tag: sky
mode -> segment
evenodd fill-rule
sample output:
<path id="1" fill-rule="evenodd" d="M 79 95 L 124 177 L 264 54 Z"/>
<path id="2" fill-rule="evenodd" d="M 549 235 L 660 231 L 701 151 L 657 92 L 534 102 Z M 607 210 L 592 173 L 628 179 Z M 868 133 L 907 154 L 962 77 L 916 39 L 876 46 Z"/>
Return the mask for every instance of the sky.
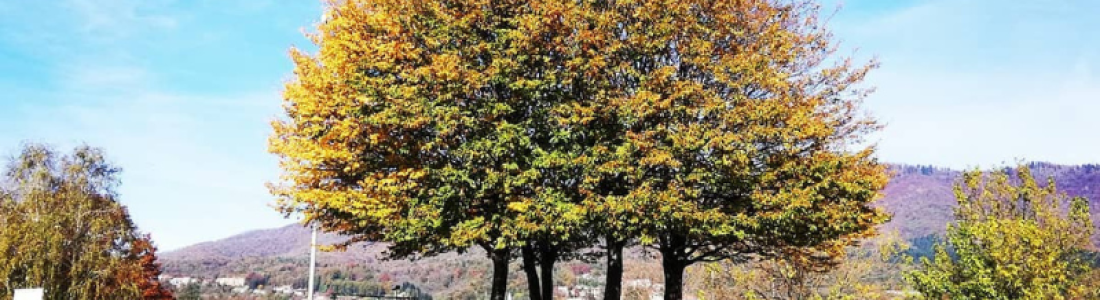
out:
<path id="1" fill-rule="evenodd" d="M 269 206 L 273 199 L 263 184 L 278 178 L 276 159 L 265 151 L 270 121 L 281 115 L 281 86 L 292 75 L 287 50 L 292 46 L 311 48 L 303 35 L 321 16 L 321 2 L 314 0 L 62 0 L 54 1 L 0 1 L 0 139 L 0 155 L 12 156 L 23 142 L 41 142 L 64 148 L 85 143 L 106 149 L 110 159 L 124 169 L 119 194 L 139 227 L 150 233 L 163 251 L 256 229 L 292 224 Z M 877 59 L 882 64 L 866 81 L 878 89 L 863 105 L 887 127 L 870 138 L 883 161 L 962 168 L 1001 165 L 1023 160 L 1069 164 L 1100 163 L 1100 36 L 1093 31 L 1100 26 L 1100 1 L 1082 0 L 1011 1 L 989 0 L 827 0 L 823 3 L 843 53 L 859 60 Z"/>

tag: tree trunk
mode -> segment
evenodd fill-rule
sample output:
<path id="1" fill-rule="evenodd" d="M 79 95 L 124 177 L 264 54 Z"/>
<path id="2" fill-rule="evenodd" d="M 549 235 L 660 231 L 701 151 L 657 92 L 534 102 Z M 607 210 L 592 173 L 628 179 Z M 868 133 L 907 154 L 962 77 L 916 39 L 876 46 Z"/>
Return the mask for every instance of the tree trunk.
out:
<path id="1" fill-rule="evenodd" d="M 545 300 L 550 300 L 554 299 L 553 290 L 554 292 L 554 279 L 553 275 L 554 271 L 554 266 L 557 259 L 557 252 L 553 245 L 543 241 L 540 245 L 540 256 L 539 254 L 541 273 L 541 283 L 542 293 L 541 298 Z"/>
<path id="2" fill-rule="evenodd" d="M 507 248 L 503 249 L 495 249 L 491 250 L 490 255 L 493 265 L 493 269 L 490 300 L 506 300 L 508 268 L 510 249 Z"/>
<path id="3" fill-rule="evenodd" d="M 664 275 L 664 300 L 682 300 L 683 288 L 683 274 L 687 264 L 673 256 L 670 259 L 662 258 L 662 264 Z"/>
<path id="4" fill-rule="evenodd" d="M 687 241 L 685 237 L 674 234 L 670 234 L 661 240 L 660 250 L 662 258 L 662 263 L 664 278 L 664 300 L 682 300 L 683 294 L 683 275 L 685 268 L 692 262 L 687 260 L 683 252 Z"/>
<path id="5" fill-rule="evenodd" d="M 617 300 L 621 299 L 622 291 L 623 259 L 623 250 L 625 243 L 608 239 L 607 246 L 607 272 L 605 281 L 604 300 Z"/>
<path id="6" fill-rule="evenodd" d="M 540 283 L 539 276 L 536 264 L 537 264 L 537 259 L 535 254 L 534 245 L 529 244 L 521 248 L 522 253 L 523 267 L 525 273 L 528 281 L 529 297 L 532 300 L 540 300 L 545 299 L 550 300 L 553 298 L 545 298 L 541 297 L 542 290 L 540 288 Z"/>

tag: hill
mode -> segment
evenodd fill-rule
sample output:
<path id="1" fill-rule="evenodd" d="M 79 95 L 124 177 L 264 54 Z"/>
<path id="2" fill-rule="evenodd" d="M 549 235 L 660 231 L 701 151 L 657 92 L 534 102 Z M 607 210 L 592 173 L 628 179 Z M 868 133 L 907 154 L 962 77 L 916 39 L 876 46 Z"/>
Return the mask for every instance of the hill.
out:
<path id="1" fill-rule="evenodd" d="M 960 175 L 961 171 L 931 166 L 895 165 L 890 169 L 895 174 L 883 192 L 884 196 L 877 204 L 893 214 L 893 219 L 883 227 L 887 230 L 897 230 L 903 237 L 911 239 L 933 234 L 944 233 L 947 223 L 953 219 L 952 210 L 955 204 L 954 186 Z M 1062 165 L 1040 162 L 1034 162 L 1027 165 L 1037 179 L 1053 178 L 1059 191 L 1064 192 L 1071 196 L 1085 197 L 1089 200 L 1094 224 L 1100 224 L 1100 165 Z"/>
<path id="2" fill-rule="evenodd" d="M 308 253 L 310 237 L 310 229 L 298 225 L 290 225 L 279 228 L 258 230 L 242 233 L 225 239 L 200 243 L 163 254 L 167 258 L 176 260 L 213 259 L 236 259 L 248 257 L 256 257 L 283 256 L 287 257 L 298 256 Z M 341 239 L 337 236 L 332 234 L 320 234 L 317 241 L 322 244 L 338 243 Z"/>
<path id="3" fill-rule="evenodd" d="M 161 254 L 160 259 L 165 275 L 175 277 L 195 277 L 202 278 L 233 277 L 250 278 L 258 276 L 262 277 L 262 285 L 269 286 L 289 285 L 295 288 L 303 288 L 307 285 L 308 261 L 310 230 L 298 224 L 293 224 L 278 228 L 251 231 L 220 240 L 201 243 Z M 382 261 L 385 245 L 368 243 L 355 245 L 342 252 L 318 252 L 318 273 L 322 280 L 321 290 L 352 290 L 385 291 L 385 287 L 408 283 L 437 295 L 458 295 L 462 293 L 475 293 L 482 289 L 481 284 L 488 282 L 488 262 L 482 260 L 482 253 L 451 253 L 414 261 L 406 260 Z M 318 244 L 327 245 L 341 242 L 345 238 L 335 234 L 321 233 L 318 237 Z"/>

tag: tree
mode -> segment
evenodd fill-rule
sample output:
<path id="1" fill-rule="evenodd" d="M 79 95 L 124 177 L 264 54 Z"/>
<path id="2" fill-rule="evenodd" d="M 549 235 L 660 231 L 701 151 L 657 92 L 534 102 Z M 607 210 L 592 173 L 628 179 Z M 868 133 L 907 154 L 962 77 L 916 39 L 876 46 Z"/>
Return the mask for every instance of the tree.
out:
<path id="1" fill-rule="evenodd" d="M 746 263 L 723 261 L 703 264 L 702 268 L 696 268 L 687 275 L 700 285 L 697 291 L 699 298 L 719 300 L 724 299 L 895 299 L 897 295 L 891 295 L 886 291 L 907 289 L 902 276 L 912 264 L 912 258 L 905 253 L 908 249 L 908 244 L 895 234 L 877 236 L 858 248 L 849 250 L 846 257 L 833 268 L 821 269 L 813 263 L 809 263 L 801 256 L 780 257 Z"/>
<path id="2" fill-rule="evenodd" d="M 267 285 L 268 285 L 268 276 L 252 272 L 247 274 L 245 278 L 246 285 L 250 289 L 259 289 Z"/>
<path id="3" fill-rule="evenodd" d="M 564 193 L 543 182 L 544 157 L 558 152 L 546 146 L 553 142 L 551 112 L 572 100 L 562 84 L 579 80 L 580 74 L 561 68 L 569 57 L 561 53 L 569 29 L 557 16 L 565 3 L 479 0 L 445 1 L 354 0 L 329 2 L 325 19 L 311 37 L 320 49 L 314 56 L 294 49 L 295 76 L 284 92 L 286 117 L 275 122 L 270 150 L 280 156 L 285 182 L 271 186 L 283 213 L 301 213 L 307 222 L 316 222 L 328 231 L 338 231 L 353 236 L 349 243 L 369 240 L 390 242 L 390 257 L 415 257 L 481 246 L 493 262 L 492 299 L 504 299 L 509 263 L 517 248 L 548 234 L 530 218 L 538 209 L 563 207 L 555 205 L 535 205 L 561 198 Z"/>
<path id="4" fill-rule="evenodd" d="M 138 259 L 140 268 L 140 272 L 133 273 L 131 278 L 126 279 L 131 282 L 136 282 L 141 293 L 141 299 L 152 300 L 160 300 L 175 299 L 170 290 L 162 284 L 158 277 L 161 275 L 161 265 L 157 262 L 156 253 L 156 247 L 152 244 L 151 237 L 146 234 L 135 240 L 131 246 L 130 255 Z"/>
<path id="5" fill-rule="evenodd" d="M 1057 191 L 1054 180 L 1050 179 L 1045 186 L 1040 186 L 1027 166 L 1018 166 L 1014 172 L 1008 170 L 986 173 L 977 170 L 964 173 L 954 192 L 959 203 L 955 210 L 955 224 L 948 225 L 946 244 L 937 244 L 934 259 L 923 258 L 920 270 L 907 274 L 914 288 L 929 298 L 974 299 L 1072 299 L 1097 297 L 1082 282 L 1089 266 L 1081 252 L 1089 247 L 1092 230 L 1087 199 L 1073 198 Z"/>
<path id="6" fill-rule="evenodd" d="M 572 109 L 565 125 L 595 141 L 571 160 L 587 168 L 581 189 L 595 228 L 603 230 L 612 261 L 619 259 L 622 246 L 634 240 L 653 247 L 661 254 L 665 278 L 665 300 L 681 300 L 683 270 L 695 262 L 773 256 L 812 249 L 826 262 L 842 253 L 851 240 L 873 233 L 873 227 L 886 221 L 886 214 L 869 206 L 888 179 L 883 165 L 874 158 L 874 148 L 857 146 L 864 136 L 880 128 L 875 121 L 860 113 L 859 103 L 869 90 L 857 87 L 874 63 L 859 65 L 836 55 L 832 37 L 817 20 L 818 7 L 809 1 L 752 0 L 748 1 L 688 1 L 582 1 L 576 14 L 563 14 L 576 33 L 575 44 L 587 54 L 578 54 L 574 64 L 590 75 L 583 81 L 591 100 Z M 608 277 L 608 288 L 619 285 L 622 279 Z M 610 263 L 608 275 L 613 277 L 615 264 Z"/>
<path id="7" fill-rule="evenodd" d="M 121 170 L 107 162 L 101 150 L 85 146 L 78 147 L 68 154 L 62 154 L 44 145 L 27 144 L 20 154 L 9 161 L 3 173 L 4 186 L 0 186 L 0 295 L 10 295 L 16 288 L 43 287 L 48 299 L 164 299 L 172 296 L 157 283 L 159 271 L 151 241 L 139 232 L 130 219 L 126 208 L 118 202 L 115 190 L 119 183 L 117 175 Z"/>
<path id="8" fill-rule="evenodd" d="M 191 284 L 184 285 L 180 294 L 179 300 L 202 300 L 201 285 L 197 283 L 189 283 Z"/>

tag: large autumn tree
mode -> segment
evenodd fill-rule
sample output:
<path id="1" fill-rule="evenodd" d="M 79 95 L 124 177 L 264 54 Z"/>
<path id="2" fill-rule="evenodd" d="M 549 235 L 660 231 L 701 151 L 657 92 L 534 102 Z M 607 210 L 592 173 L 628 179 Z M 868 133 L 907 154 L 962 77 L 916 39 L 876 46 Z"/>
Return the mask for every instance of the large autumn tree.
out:
<path id="1" fill-rule="evenodd" d="M 140 233 L 130 219 L 126 208 L 118 202 L 115 190 L 119 183 L 117 175 L 120 169 L 106 161 L 101 150 L 88 147 L 78 147 L 70 153 L 60 153 L 45 145 L 29 144 L 5 166 L 0 188 L 0 295 L 11 295 L 14 288 L 44 288 L 48 299 L 172 299 L 171 293 L 158 282 L 159 266 L 155 260 L 155 248 L 148 236 Z"/>
<path id="2" fill-rule="evenodd" d="M 294 50 L 295 76 L 284 92 L 286 117 L 275 122 L 271 150 L 281 157 L 284 181 L 273 185 L 272 191 L 280 197 L 279 207 L 286 213 L 299 213 L 328 230 L 353 235 L 351 242 L 370 240 L 390 242 L 392 257 L 421 256 L 476 247 L 484 249 L 493 262 L 492 299 L 504 299 L 509 261 L 519 247 L 531 247 L 537 240 L 548 246 L 565 245 L 554 240 L 573 228 L 542 228 L 546 224 L 579 223 L 580 217 L 568 187 L 572 183 L 542 170 L 554 168 L 561 151 L 551 146 L 555 139 L 551 112 L 575 100 L 561 87 L 580 76 L 565 68 L 568 29 L 557 16 L 562 14 L 558 2 L 477 0 L 445 1 L 351 0 L 329 2 L 324 19 L 311 37 L 320 49 L 315 55 Z M 544 260 L 538 265 L 547 266 L 552 262 Z"/>
<path id="3" fill-rule="evenodd" d="M 572 160 L 588 166 L 580 191 L 586 195 L 583 204 L 595 227 L 605 234 L 611 260 L 621 259 L 621 248 L 634 239 L 659 250 L 665 273 L 665 299 L 673 300 L 682 298 L 682 273 L 687 266 L 702 261 L 800 254 L 825 266 L 853 239 L 873 233 L 873 227 L 885 221 L 887 215 L 869 206 L 888 179 L 883 165 L 875 161 L 873 148 L 858 146 L 864 136 L 880 127 L 860 111 L 860 102 L 869 90 L 858 87 L 873 64 L 856 64 L 835 53 L 836 43 L 818 18 L 818 7 L 811 1 L 748 0 L 744 1 L 653 1 L 581 1 L 574 13 L 564 15 L 575 33 L 576 48 L 586 49 L 570 63 L 583 69 L 589 99 L 568 113 L 576 117 L 563 124 L 597 141 Z M 608 278 L 609 292 L 616 292 L 619 278 Z M 610 263 L 612 276 L 622 263 Z"/>
<path id="4" fill-rule="evenodd" d="M 958 204 L 955 210 L 955 223 L 948 226 L 946 243 L 937 245 L 935 259 L 922 258 L 922 268 L 907 275 L 915 289 L 931 299 L 1094 299 L 1098 288 L 1085 285 L 1084 276 L 1090 265 L 1083 253 L 1092 247 L 1089 240 L 1094 230 L 1090 218 L 1088 200 L 1079 197 L 1071 198 L 1058 190 L 1053 179 L 1041 186 L 1026 166 L 1021 166 L 1012 171 L 1007 170 L 988 173 L 973 171 L 965 173 L 956 187 L 955 194 Z"/>

